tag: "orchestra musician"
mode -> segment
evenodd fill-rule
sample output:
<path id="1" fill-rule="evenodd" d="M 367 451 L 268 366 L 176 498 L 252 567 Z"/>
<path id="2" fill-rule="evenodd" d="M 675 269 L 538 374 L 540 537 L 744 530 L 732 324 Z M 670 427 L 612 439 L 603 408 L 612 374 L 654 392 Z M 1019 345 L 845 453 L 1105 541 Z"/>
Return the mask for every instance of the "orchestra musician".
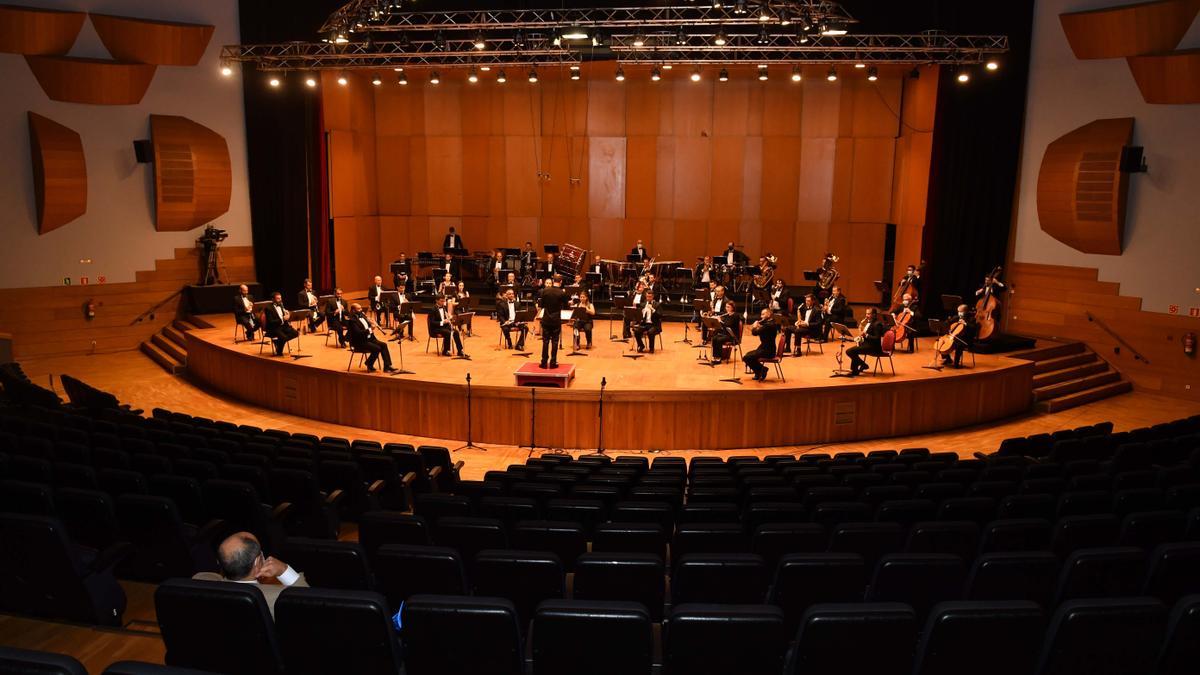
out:
<path id="1" fill-rule="evenodd" d="M 491 264 L 491 273 L 490 278 L 493 284 L 498 287 L 502 283 L 504 276 L 504 254 L 502 250 L 498 249 L 494 252 Z"/>
<path id="2" fill-rule="evenodd" d="M 840 286 L 834 286 L 831 290 L 831 295 L 825 300 L 823 311 L 826 321 L 824 333 L 828 340 L 829 324 L 833 322 L 845 324 L 851 316 L 850 308 Z"/>
<path id="3" fill-rule="evenodd" d="M 465 311 L 469 311 L 469 302 L 470 294 L 463 281 L 459 281 L 455 288 L 454 298 L 457 306 L 463 306 Z M 473 315 L 466 318 L 465 327 L 468 337 L 473 337 Z"/>
<path id="4" fill-rule="evenodd" d="M 370 307 L 374 314 L 376 323 L 378 323 L 384 318 L 384 308 L 381 299 L 381 295 L 383 291 L 382 282 L 382 277 L 377 275 L 373 278 L 373 283 L 368 290 L 368 300 Z"/>
<path id="5" fill-rule="evenodd" d="M 711 337 L 712 360 L 723 362 L 732 355 L 733 346 L 740 342 L 742 317 L 736 310 L 736 304 L 732 301 L 724 301 L 722 306 L 724 310 L 719 317 L 724 330 L 716 332 Z M 729 355 L 725 354 L 728 348 Z"/>
<path id="6" fill-rule="evenodd" d="M 965 351 L 973 341 L 978 328 L 973 316 L 970 312 L 967 304 L 961 304 L 957 307 L 956 314 L 949 317 L 949 323 L 951 327 L 958 324 L 963 324 L 963 330 L 958 334 L 958 338 L 953 343 L 953 357 L 948 353 L 941 353 L 942 365 L 952 367 L 957 369 L 962 367 L 962 358 Z"/>
<path id="7" fill-rule="evenodd" d="M 457 294 L 458 285 L 454 282 L 451 274 L 447 272 L 443 275 L 442 280 L 437 292 L 441 295 L 448 296 L 453 296 Z"/>
<path id="8" fill-rule="evenodd" d="M 769 299 L 769 306 L 774 312 L 787 311 L 787 306 L 786 286 L 783 279 L 775 278 L 771 289 Z"/>
<path id="9" fill-rule="evenodd" d="M 646 350 L 645 340 L 648 336 L 649 342 L 649 353 L 653 354 L 655 350 L 655 337 L 662 332 L 662 317 L 659 304 L 656 300 L 654 291 L 647 289 L 642 303 L 638 306 L 640 319 L 638 325 L 632 326 L 638 354 Z"/>
<path id="10" fill-rule="evenodd" d="M 259 326 L 253 311 L 254 299 L 250 296 L 248 286 L 242 283 L 239 287 L 239 294 L 234 298 L 233 309 L 235 320 L 242 328 L 248 341 L 253 341 Z"/>
<path id="11" fill-rule="evenodd" d="M 747 368 L 754 372 L 754 381 L 764 381 L 769 373 L 769 369 L 761 363 L 759 359 L 766 359 L 774 357 L 776 352 L 776 339 L 780 328 L 773 318 L 773 312 L 768 308 L 763 308 L 760 313 L 760 318 L 751 325 L 751 334 L 759 336 L 760 344 L 758 348 L 744 354 L 743 360 Z"/>
<path id="12" fill-rule="evenodd" d="M 277 291 L 272 294 L 272 304 L 264 310 L 264 333 L 274 341 L 275 356 L 282 356 L 287 342 L 298 337 L 298 332 L 288 321 L 290 314 L 283 306 L 281 293 Z"/>
<path id="13" fill-rule="evenodd" d="M 627 305 L 629 307 L 639 307 L 642 305 L 646 291 L 645 284 L 639 281 L 635 287 L 634 294 L 631 296 Z M 631 322 L 627 320 L 623 320 L 622 337 L 627 340 L 631 337 Z"/>
<path id="14" fill-rule="evenodd" d="M 851 357 L 851 366 L 849 376 L 854 377 L 869 369 L 869 364 L 861 357 L 882 355 L 881 340 L 884 333 L 884 326 L 878 318 L 877 311 L 874 307 L 866 308 L 864 317 L 859 327 L 860 335 L 856 337 L 856 345 L 846 350 L 846 354 Z"/>
<path id="15" fill-rule="evenodd" d="M 353 350 L 366 353 L 366 364 L 368 373 L 375 372 L 375 363 L 382 357 L 385 372 L 391 373 L 398 371 L 392 365 L 388 346 L 374 335 L 373 327 L 369 318 L 357 302 L 350 305 L 350 313 L 346 321 L 348 336 Z"/>
<path id="16" fill-rule="evenodd" d="M 982 286 L 974 292 L 976 297 L 981 296 L 987 293 L 994 295 L 999 295 L 1007 286 L 1000 280 L 998 276 L 988 275 L 985 278 Z"/>
<path id="17" fill-rule="evenodd" d="M 328 326 L 335 331 L 340 349 L 346 347 L 347 337 L 345 333 L 346 329 L 346 324 L 349 314 L 349 309 L 343 300 L 341 288 L 336 288 L 334 295 L 326 304 L 325 315 L 328 321 Z"/>
<path id="18" fill-rule="evenodd" d="M 582 315 L 574 321 L 573 332 L 573 346 L 577 352 L 581 347 L 581 335 L 586 337 L 586 348 L 590 350 L 593 346 L 592 338 L 593 328 L 593 318 L 595 314 L 595 309 L 586 290 L 581 290 L 578 297 L 578 302 L 576 306 L 576 315 Z"/>
<path id="19" fill-rule="evenodd" d="M 562 277 L 556 273 L 547 284 L 538 297 L 538 304 L 542 311 L 541 328 L 541 336 L 543 341 L 540 368 L 557 368 L 557 355 L 561 333 L 561 311 L 566 308 L 567 303 L 565 294 L 561 287 Z"/>
<path id="20" fill-rule="evenodd" d="M 498 317 L 501 323 L 501 328 L 507 349 L 512 349 L 513 345 L 511 336 L 514 331 L 518 332 L 518 338 L 516 346 L 516 351 L 524 351 L 524 344 L 528 331 L 527 324 L 517 321 L 518 305 L 514 291 L 510 288 L 504 291 L 501 302 L 498 307 Z"/>
<path id="21" fill-rule="evenodd" d="M 415 341 L 413 325 L 415 321 L 408 290 L 399 285 L 396 289 L 398 293 L 397 304 L 392 310 L 397 321 L 393 335 L 403 337 L 403 332 L 407 327 L 408 336 L 407 340 Z"/>
<path id="22" fill-rule="evenodd" d="M 733 304 L 725 296 L 725 287 L 718 284 L 714 284 L 710 298 L 710 311 L 705 316 L 716 316 L 720 317 L 724 315 L 725 308 L 726 304 Z M 707 343 L 711 338 L 706 327 L 702 325 L 702 343 Z"/>
<path id="23" fill-rule="evenodd" d="M 443 250 L 448 254 L 454 252 L 466 251 L 466 247 L 461 237 L 456 232 L 455 228 L 451 226 L 444 238 L 443 245 Z"/>
<path id="24" fill-rule="evenodd" d="M 536 251 L 534 250 L 530 241 L 526 241 L 520 255 L 520 263 L 522 274 L 528 274 L 533 270 L 537 262 L 538 258 Z"/>
<path id="25" fill-rule="evenodd" d="M 745 253 L 736 249 L 735 242 L 729 241 L 725 252 L 720 257 L 725 265 L 744 264 L 748 259 Z"/>
<path id="26" fill-rule="evenodd" d="M 701 262 L 696 265 L 693 276 L 696 288 L 703 288 L 708 286 L 711 282 L 715 281 L 715 272 L 712 256 L 705 256 Z"/>
<path id="27" fill-rule="evenodd" d="M 893 314 L 893 318 L 898 325 L 907 316 L 908 322 L 905 326 L 905 336 L 903 341 L 907 343 L 907 352 L 912 354 L 915 350 L 915 343 L 917 336 L 915 322 L 920 319 L 919 309 L 913 302 L 912 295 L 908 293 L 903 293 L 900 310 Z"/>
<path id="28" fill-rule="evenodd" d="M 785 340 L 784 353 L 790 353 L 792 349 L 792 342 L 795 337 L 796 348 L 795 355 L 802 355 L 801 345 L 803 337 L 818 338 L 822 336 L 822 328 L 824 324 L 824 314 L 814 295 L 809 294 L 805 296 L 804 304 L 798 309 L 795 322 L 784 327 Z"/>
<path id="29" fill-rule="evenodd" d="M 407 268 L 406 268 L 393 274 L 393 286 L 395 290 L 410 294 L 412 293 L 412 282 L 409 274 Z"/>
<path id="30" fill-rule="evenodd" d="M 642 266 L 638 273 L 639 279 L 646 283 L 649 277 L 653 276 L 653 270 L 654 258 L 643 258 L 641 262 Z"/>
<path id="31" fill-rule="evenodd" d="M 308 323 L 308 329 L 310 333 L 315 332 L 317 328 L 325 319 L 321 313 L 318 304 L 318 297 L 313 291 L 313 287 L 311 279 L 305 279 L 303 283 L 303 287 L 298 295 L 298 307 L 311 310 L 311 312 Z"/>
<path id="32" fill-rule="evenodd" d="M 602 259 L 600 255 L 595 255 L 593 259 L 592 263 L 588 269 L 588 274 L 602 274 L 603 270 L 602 263 Z"/>
<path id="33" fill-rule="evenodd" d="M 451 311 L 447 305 L 447 297 L 439 295 L 436 299 L 436 306 L 427 316 L 427 327 L 429 336 L 434 339 L 441 339 L 442 343 L 440 352 L 444 356 L 450 356 L 450 347 L 452 339 L 457 353 L 461 357 L 467 356 L 463 350 L 461 338 L 458 331 L 452 326 Z"/>
<path id="34" fill-rule="evenodd" d="M 448 275 L 452 277 L 454 272 L 453 268 L 454 264 L 454 259 L 451 253 L 446 253 L 441 264 L 442 271 L 444 275 Z"/>
<path id="35" fill-rule="evenodd" d="M 544 262 L 537 264 L 539 275 L 545 275 L 546 279 L 550 279 L 555 274 L 555 255 L 552 253 L 547 253 L 546 259 Z"/>
<path id="36" fill-rule="evenodd" d="M 630 255 L 635 256 L 640 260 L 645 260 L 648 256 L 647 252 L 643 244 L 643 241 L 639 239 L 634 247 L 630 250 Z"/>

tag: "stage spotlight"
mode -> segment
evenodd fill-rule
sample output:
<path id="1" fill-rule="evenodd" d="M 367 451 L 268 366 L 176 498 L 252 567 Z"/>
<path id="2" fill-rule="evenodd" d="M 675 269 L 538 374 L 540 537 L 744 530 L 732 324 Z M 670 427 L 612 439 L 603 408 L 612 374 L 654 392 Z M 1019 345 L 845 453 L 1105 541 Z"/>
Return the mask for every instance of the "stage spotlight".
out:
<path id="1" fill-rule="evenodd" d="M 410 40 L 406 32 L 401 32 L 398 36 L 396 40 L 397 47 L 401 50 L 407 50 L 410 46 Z"/>
<path id="2" fill-rule="evenodd" d="M 793 20 L 791 10 L 785 8 L 780 11 L 780 26 L 788 26 L 792 24 Z"/>
<path id="3" fill-rule="evenodd" d="M 405 87 L 408 83 L 408 79 L 402 68 L 397 76 L 397 84 Z"/>
<path id="4" fill-rule="evenodd" d="M 697 82 L 701 81 L 701 71 L 699 67 L 697 67 L 690 76 L 691 82 Z"/>
<path id="5" fill-rule="evenodd" d="M 273 75 L 269 77 L 268 82 L 269 86 L 274 88 L 278 88 L 281 84 L 281 80 L 277 75 Z"/>
<path id="6" fill-rule="evenodd" d="M 625 81 L 625 75 L 623 70 L 621 67 L 617 67 L 615 74 L 616 81 L 621 82 Z"/>
<path id="7" fill-rule="evenodd" d="M 719 0 L 714 0 L 711 5 L 713 9 L 720 9 L 723 7 L 723 3 Z"/>
<path id="8" fill-rule="evenodd" d="M 634 47 L 640 48 L 644 46 L 646 42 L 645 36 L 641 35 L 636 35 L 633 39 L 632 43 Z"/>
<path id="9" fill-rule="evenodd" d="M 373 35 L 371 32 L 367 32 L 363 45 L 365 51 L 370 52 L 375 51 L 375 45 Z"/>
<path id="10" fill-rule="evenodd" d="M 437 70 L 431 72 L 429 79 L 430 84 L 434 85 L 438 85 L 440 82 L 440 76 Z"/>
<path id="11" fill-rule="evenodd" d="M 727 44 L 728 40 L 726 35 L 722 32 L 718 32 L 714 38 L 714 44 L 718 46 L 723 46 Z"/>
<path id="12" fill-rule="evenodd" d="M 561 34 L 561 38 L 565 40 L 586 40 L 589 36 L 588 32 L 582 27 L 578 25 L 574 25 L 567 29 Z"/>
<path id="13" fill-rule="evenodd" d="M 918 67 L 914 66 L 910 72 L 909 75 L 910 78 L 915 80 L 920 79 L 921 73 Z"/>
<path id="14" fill-rule="evenodd" d="M 604 42 L 604 36 L 602 32 L 598 31 L 592 36 L 592 40 L 591 42 L 593 47 L 599 47 L 603 46 Z"/>
<path id="15" fill-rule="evenodd" d="M 676 35 L 675 40 L 676 44 L 681 46 L 687 44 L 687 36 L 684 31 L 682 27 L 680 27 Z"/>
<path id="16" fill-rule="evenodd" d="M 472 45 L 475 50 L 482 50 L 486 49 L 487 45 L 486 41 L 482 33 L 477 33 L 473 41 Z"/>
<path id="17" fill-rule="evenodd" d="M 831 67 L 828 71 L 826 79 L 830 82 L 834 82 L 838 80 L 838 75 L 836 67 Z"/>
<path id="18" fill-rule="evenodd" d="M 651 70 L 650 79 L 655 82 L 661 80 L 661 71 L 658 66 L 654 66 Z"/>
<path id="19" fill-rule="evenodd" d="M 335 33 L 333 41 L 336 44 L 347 44 L 349 40 L 346 33 L 343 31 L 339 31 Z"/>
<path id="20" fill-rule="evenodd" d="M 478 67 L 481 72 L 489 72 L 492 68 L 488 65 L 482 65 Z"/>
<path id="21" fill-rule="evenodd" d="M 994 71 L 998 70 L 999 66 L 999 62 L 995 58 L 991 58 L 986 62 L 985 66 L 986 70 L 990 71 Z"/>
<path id="22" fill-rule="evenodd" d="M 528 75 L 528 81 L 531 83 L 538 83 L 538 77 L 537 73 L 536 68 L 530 68 Z"/>
<path id="23" fill-rule="evenodd" d="M 734 7 L 734 13 L 741 15 L 747 13 L 746 4 L 745 0 L 736 0 Z"/>
<path id="24" fill-rule="evenodd" d="M 873 66 L 868 68 L 868 73 L 867 77 L 868 81 L 874 82 L 878 80 L 878 74 L 877 67 Z"/>
<path id="25" fill-rule="evenodd" d="M 802 81 L 802 74 L 799 65 L 793 67 L 791 77 L 792 81 L 797 82 Z"/>
<path id="26" fill-rule="evenodd" d="M 866 64 L 860 61 L 857 61 L 854 65 L 855 70 L 856 69 L 862 69 L 866 68 Z"/>
<path id="27" fill-rule="evenodd" d="M 581 76 L 580 67 L 576 65 L 570 66 L 570 79 L 575 81 L 580 80 Z"/>
<path id="28" fill-rule="evenodd" d="M 798 37 L 798 42 L 801 44 L 805 44 L 809 42 L 809 38 L 808 35 L 802 33 Z"/>
<path id="29" fill-rule="evenodd" d="M 304 81 L 306 86 L 310 88 L 316 88 L 318 83 L 315 75 L 310 73 L 311 74 L 307 74 Z"/>
<path id="30" fill-rule="evenodd" d="M 479 81 L 477 70 L 474 66 L 469 69 L 468 81 L 473 84 Z"/>
<path id="31" fill-rule="evenodd" d="M 228 77 L 232 76 L 233 72 L 232 67 L 226 63 L 221 65 L 220 72 L 223 76 Z"/>
<path id="32" fill-rule="evenodd" d="M 822 35 L 829 36 L 839 36 L 846 35 L 847 31 L 844 25 L 840 22 L 830 22 L 822 28 Z"/>
<path id="33" fill-rule="evenodd" d="M 663 65 L 662 63 L 662 69 L 665 70 L 669 70 L 673 69 L 673 64 L 668 63 L 664 63 Z"/>
<path id="34" fill-rule="evenodd" d="M 513 45 L 518 49 L 523 49 L 526 43 L 524 29 L 519 29 L 515 34 L 513 40 Z"/>
<path id="35" fill-rule="evenodd" d="M 965 83 L 969 82 L 970 78 L 970 74 L 968 69 L 964 66 L 959 69 L 956 80 L 960 83 Z"/>
<path id="36" fill-rule="evenodd" d="M 756 44 L 761 45 L 768 45 L 770 42 L 770 37 L 765 27 L 763 27 L 760 31 L 758 35 L 755 40 Z"/>
<path id="37" fill-rule="evenodd" d="M 719 73 L 718 80 L 721 82 L 727 82 L 729 78 L 728 71 L 724 68 L 722 68 Z"/>
<path id="38" fill-rule="evenodd" d="M 371 82 L 373 86 L 382 86 L 382 78 L 377 74 L 375 74 Z"/>
<path id="39" fill-rule="evenodd" d="M 439 30 L 435 36 L 434 41 L 434 49 L 438 51 L 444 51 L 446 48 L 446 41 L 443 33 Z"/>
<path id="40" fill-rule="evenodd" d="M 759 81 L 767 81 L 769 77 L 768 72 L 768 67 L 764 64 L 760 64 L 758 67 L 758 77 L 757 75 Z"/>
<path id="41" fill-rule="evenodd" d="M 772 17 L 769 5 L 767 2 L 763 2 L 757 15 L 758 21 L 763 22 L 769 22 Z"/>
<path id="42" fill-rule="evenodd" d="M 337 84 L 341 86 L 346 86 L 348 83 L 348 78 L 345 72 L 340 72 L 337 78 Z"/>
<path id="43" fill-rule="evenodd" d="M 507 79 L 505 71 L 502 69 L 498 71 L 496 82 L 502 84 L 506 83 Z"/>

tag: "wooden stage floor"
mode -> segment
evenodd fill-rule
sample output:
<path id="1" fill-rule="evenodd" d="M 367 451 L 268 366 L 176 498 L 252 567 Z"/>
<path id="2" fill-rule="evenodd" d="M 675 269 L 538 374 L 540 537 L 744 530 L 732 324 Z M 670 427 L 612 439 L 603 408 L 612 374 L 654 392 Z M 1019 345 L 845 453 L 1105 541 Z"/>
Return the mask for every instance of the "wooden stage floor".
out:
<path id="1" fill-rule="evenodd" d="M 625 358 L 633 345 L 609 340 L 607 322 L 599 323 L 593 349 L 573 358 L 560 351 L 559 363 L 576 366 L 575 378 L 568 389 L 531 389 L 515 385 L 514 370 L 539 356 L 519 357 L 500 347 L 499 325 L 482 315 L 475 320 L 475 336 L 463 340 L 470 361 L 441 357 L 433 344 L 427 354 L 424 322 L 418 317 L 417 340 L 404 342 L 404 365 L 413 375 L 368 374 L 356 364 L 346 373 L 349 352 L 325 344 L 324 333 L 301 336 L 300 359 L 271 356 L 270 344 L 261 351 L 258 343 L 233 343 L 230 316 L 203 317 L 216 327 L 188 333 L 188 375 L 212 389 L 267 408 L 329 422 L 386 431 L 459 440 L 467 439 L 466 376 L 472 381 L 471 437 L 476 441 L 520 445 L 532 442 L 554 447 L 593 448 L 600 444 L 598 418 L 601 381 L 605 381 L 605 447 L 620 449 L 724 449 L 842 441 L 945 430 L 1006 417 L 1029 409 L 1032 366 L 1028 361 L 978 354 L 973 368 L 937 370 L 924 368 L 932 356 L 927 338 L 915 354 L 895 354 L 895 376 L 884 359 L 882 373 L 854 378 L 834 377 L 836 342 L 805 356 L 784 358 L 785 383 L 772 374 L 766 382 L 754 382 L 739 363 L 709 368 L 696 359 L 703 351 L 683 342 L 684 324 L 665 324 L 665 348 L 639 359 Z M 540 351 L 541 341 L 530 335 L 525 347 Z M 398 343 L 390 342 L 394 365 L 400 364 Z M 741 383 L 722 381 L 737 376 Z"/>

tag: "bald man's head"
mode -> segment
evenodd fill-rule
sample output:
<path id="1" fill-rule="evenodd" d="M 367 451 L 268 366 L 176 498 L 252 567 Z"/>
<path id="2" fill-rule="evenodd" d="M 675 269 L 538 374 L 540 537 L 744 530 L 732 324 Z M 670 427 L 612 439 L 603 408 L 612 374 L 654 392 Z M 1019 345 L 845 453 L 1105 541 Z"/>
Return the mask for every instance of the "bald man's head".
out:
<path id="1" fill-rule="evenodd" d="M 233 581 L 238 581 L 257 578 L 256 573 L 260 563 L 262 552 L 261 545 L 255 536 L 248 532 L 239 532 L 224 539 L 218 549 L 218 558 L 224 578 Z"/>

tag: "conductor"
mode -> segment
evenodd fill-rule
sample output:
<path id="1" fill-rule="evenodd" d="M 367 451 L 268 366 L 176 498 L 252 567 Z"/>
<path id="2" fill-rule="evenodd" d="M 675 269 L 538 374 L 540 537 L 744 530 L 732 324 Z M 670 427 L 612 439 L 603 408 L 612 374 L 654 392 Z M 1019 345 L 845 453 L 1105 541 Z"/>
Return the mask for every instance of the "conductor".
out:
<path id="1" fill-rule="evenodd" d="M 552 284 L 548 285 L 542 290 L 538 300 L 538 304 L 542 311 L 541 325 L 543 342 L 541 359 L 539 367 L 543 369 L 549 368 L 553 369 L 557 367 L 557 352 L 562 329 L 561 318 L 561 311 L 567 308 L 567 296 L 561 287 L 562 283 L 562 276 L 556 273 L 552 277 Z"/>

